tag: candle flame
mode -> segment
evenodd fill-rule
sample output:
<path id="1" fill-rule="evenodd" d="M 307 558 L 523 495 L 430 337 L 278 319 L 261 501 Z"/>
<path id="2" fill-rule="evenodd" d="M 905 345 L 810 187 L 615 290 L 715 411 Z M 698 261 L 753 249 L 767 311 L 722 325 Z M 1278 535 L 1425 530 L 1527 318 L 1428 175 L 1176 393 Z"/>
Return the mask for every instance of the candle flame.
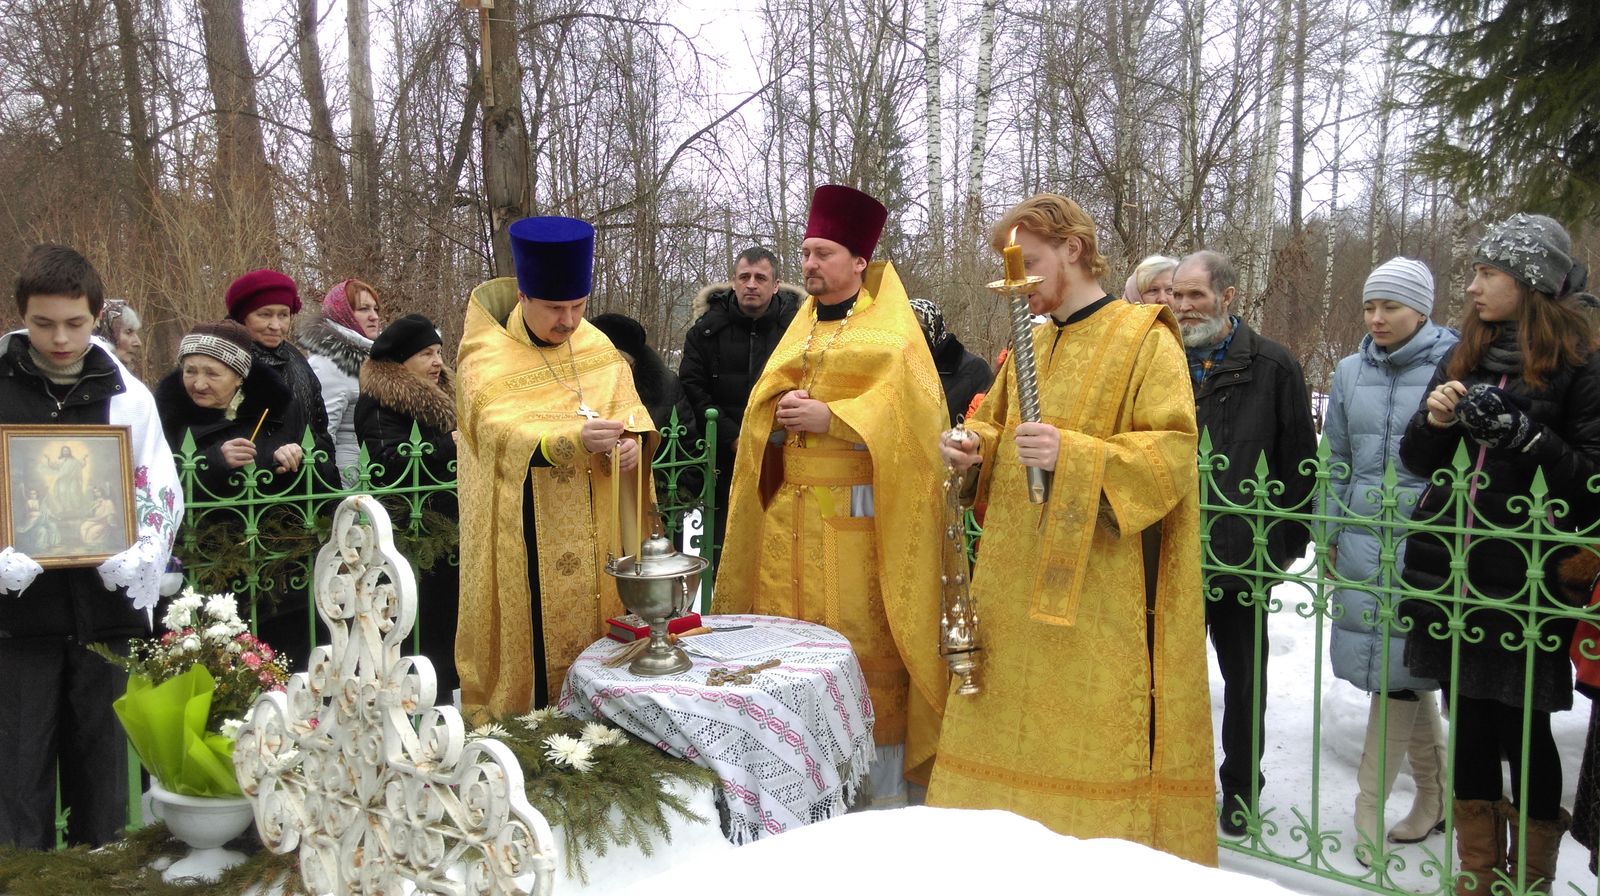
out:
<path id="1" fill-rule="evenodd" d="M 1009 245 L 1016 245 L 1016 237 L 1018 229 L 1020 225 L 1015 225 L 1010 232 L 1009 241 Z"/>

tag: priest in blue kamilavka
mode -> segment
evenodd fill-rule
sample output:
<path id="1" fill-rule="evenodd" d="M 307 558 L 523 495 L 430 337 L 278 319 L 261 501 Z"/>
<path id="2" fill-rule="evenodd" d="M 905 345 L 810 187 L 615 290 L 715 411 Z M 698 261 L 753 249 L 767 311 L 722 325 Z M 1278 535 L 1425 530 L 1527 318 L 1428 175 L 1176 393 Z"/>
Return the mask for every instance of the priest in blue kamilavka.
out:
<path id="1" fill-rule="evenodd" d="M 607 338 L 584 319 L 593 281 L 594 227 L 578 219 L 551 216 L 520 219 L 509 227 L 516 277 L 490 280 L 471 292 L 457 364 L 461 578 L 456 654 L 464 707 L 471 715 L 521 713 L 556 696 L 569 666 L 581 651 L 604 633 L 604 619 L 622 613 L 614 582 L 602 569 L 618 532 L 622 544 L 633 544 L 636 520 L 638 441 L 631 434 L 643 434 L 652 455 L 657 437 L 652 420 L 636 394 L 627 363 Z M 620 514 L 613 513 L 611 451 L 620 451 Z"/>

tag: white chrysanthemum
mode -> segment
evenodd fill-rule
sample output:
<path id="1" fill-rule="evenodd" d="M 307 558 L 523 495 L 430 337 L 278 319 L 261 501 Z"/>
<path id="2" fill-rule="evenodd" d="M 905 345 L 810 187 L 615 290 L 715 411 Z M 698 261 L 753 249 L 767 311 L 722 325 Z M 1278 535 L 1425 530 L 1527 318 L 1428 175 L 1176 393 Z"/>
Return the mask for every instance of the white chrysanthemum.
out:
<path id="1" fill-rule="evenodd" d="M 179 649 L 184 652 L 198 652 L 201 648 L 201 642 L 199 637 L 195 635 L 189 635 L 179 640 L 178 645 Z"/>
<path id="2" fill-rule="evenodd" d="M 620 730 L 595 722 L 589 722 L 584 725 L 581 734 L 581 741 L 596 746 L 606 746 L 622 743 L 626 738 Z"/>
<path id="3" fill-rule="evenodd" d="M 163 624 L 168 630 L 179 631 L 195 624 L 195 613 L 202 607 L 202 599 L 191 591 L 186 591 L 182 596 L 171 604 L 163 619 Z"/>
<path id="4" fill-rule="evenodd" d="M 556 710 L 552 707 L 544 707 L 532 711 L 528 715 L 532 720 L 531 724 L 540 724 L 556 717 Z"/>
<path id="5" fill-rule="evenodd" d="M 587 772 L 594 767 L 593 751 L 591 745 L 567 735 L 551 735 L 545 739 L 546 750 L 545 757 L 556 764 L 565 765 L 579 772 Z"/>
<path id="6" fill-rule="evenodd" d="M 219 622 L 204 628 L 203 635 L 206 640 L 219 643 L 230 642 L 239 632 L 233 623 Z"/>
<path id="7" fill-rule="evenodd" d="M 503 726 L 497 723 L 489 723 L 481 726 L 474 729 L 467 735 L 468 739 L 474 740 L 488 738 L 500 738 L 506 736 L 508 732 Z"/>
<path id="8" fill-rule="evenodd" d="M 211 596 L 205 600 L 204 609 L 207 616 L 218 622 L 233 622 L 239 620 L 236 601 L 232 593 L 224 593 Z"/>
<path id="9" fill-rule="evenodd" d="M 222 736 L 223 735 L 231 740 L 236 740 L 244 724 L 243 720 L 233 719 L 225 719 L 220 726 Z"/>
<path id="10" fill-rule="evenodd" d="M 531 729 L 536 729 L 545 719 L 536 712 L 529 712 L 517 717 L 517 721 Z"/>

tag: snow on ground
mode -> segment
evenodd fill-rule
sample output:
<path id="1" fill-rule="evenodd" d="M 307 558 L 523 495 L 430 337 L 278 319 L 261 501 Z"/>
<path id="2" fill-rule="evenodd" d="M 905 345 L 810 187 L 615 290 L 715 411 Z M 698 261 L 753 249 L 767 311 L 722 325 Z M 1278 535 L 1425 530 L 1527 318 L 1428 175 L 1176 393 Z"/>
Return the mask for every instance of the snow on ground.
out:
<path id="1" fill-rule="evenodd" d="M 1282 857 L 1304 857 L 1304 843 L 1291 837 L 1297 808 L 1311 823 L 1314 763 L 1319 760 L 1317 826 L 1324 831 L 1337 831 L 1345 846 L 1328 860 L 1335 868 L 1355 876 L 1366 873 L 1350 854 L 1354 842 L 1352 813 L 1369 704 L 1369 695 L 1333 675 L 1327 651 L 1332 626 L 1321 619 L 1322 639 L 1318 656 L 1318 620 L 1309 618 L 1311 595 L 1303 586 L 1288 583 L 1277 586 L 1272 594 L 1283 606 L 1269 621 L 1270 654 L 1263 772 L 1267 781 L 1260 805 L 1278 825 L 1276 832 L 1264 838 L 1264 849 Z M 1354 887 L 1224 847 L 1220 856 L 1222 867 L 1274 880 L 1305 894 L 1350 894 Z M 1570 810 L 1590 714 L 1590 701 L 1575 693 L 1573 710 L 1552 715 L 1552 726 L 1562 759 L 1564 805 Z M 1431 893 L 1440 887 L 1436 877 L 1424 877 L 1420 865 L 1431 858 L 1454 860 L 1454 848 L 1438 833 L 1419 844 L 1393 847 L 1406 866 L 1393 874 L 1393 886 L 1403 891 Z M 1588 851 L 1567 835 L 1561 848 L 1556 894 L 1600 894 L 1595 876 L 1587 871 Z M 1391 825 L 1406 815 L 1416 791 L 1408 770 L 1402 770 L 1385 811 Z M 1208 650 L 1214 736 L 1218 763 L 1221 758 L 1222 681 L 1213 654 Z M 1321 702 L 1320 753 L 1315 747 L 1312 708 Z M 1320 695 L 1315 675 L 1321 669 Z"/>

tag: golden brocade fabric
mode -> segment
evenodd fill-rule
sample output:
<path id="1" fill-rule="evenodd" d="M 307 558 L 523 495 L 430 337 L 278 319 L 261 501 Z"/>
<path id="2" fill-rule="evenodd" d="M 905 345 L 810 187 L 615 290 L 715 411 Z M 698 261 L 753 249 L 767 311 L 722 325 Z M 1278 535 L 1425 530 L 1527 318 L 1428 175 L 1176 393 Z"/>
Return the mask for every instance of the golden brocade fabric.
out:
<path id="1" fill-rule="evenodd" d="M 458 485 L 460 496 L 460 608 L 455 652 L 464 708 L 470 716 L 527 712 L 533 696 L 533 632 L 522 502 L 531 460 L 542 439 L 553 466 L 531 468 L 536 541 L 546 674 L 552 694 L 559 688 L 572 661 L 604 631 L 604 620 L 621 612 L 614 580 L 602 571 L 614 532 L 609 456 L 586 454 L 579 437 L 585 418 L 578 414 L 579 399 L 567 386 L 580 384 L 585 402 L 603 419 L 632 421 L 629 431 L 649 434 L 645 457 L 652 456 L 657 437 L 648 413 L 636 394 L 629 365 L 603 334 L 584 320 L 566 345 L 541 350 L 533 344 L 521 320 L 515 278 L 497 278 L 478 287 L 470 295 L 457 365 L 457 406 L 459 410 Z M 637 477 L 622 477 L 623 545 L 631 544 L 635 533 Z"/>
<path id="2" fill-rule="evenodd" d="M 1019 418 L 1014 370 L 1008 360 L 969 427 L 982 438 L 985 460 L 977 498 L 990 504 L 971 589 L 981 620 L 982 694 L 949 697 L 928 805 L 1006 809 L 1040 821 L 1061 834 L 1133 840 L 1206 865 L 1216 865 L 1212 735 L 1201 590 L 1195 410 L 1176 321 L 1165 307 L 1111 302 L 1086 319 L 1060 328 L 1048 322 L 1033 331 L 1043 420 L 1061 429 L 1061 447 L 1047 503 L 1030 505 L 1013 435 Z M 1159 525 L 1161 537 L 1152 635 L 1148 635 L 1142 530 Z"/>
<path id="3" fill-rule="evenodd" d="M 850 641 L 866 675 L 875 714 L 875 738 L 879 744 L 905 743 L 907 777 L 924 780 L 938 737 L 938 719 L 950 677 L 938 652 L 939 583 L 943 511 L 938 437 L 947 420 L 940 381 L 898 275 L 887 261 L 869 264 L 854 312 L 843 321 L 816 321 L 816 299 L 808 297 L 772 355 L 749 400 L 735 460 L 726 542 L 716 580 L 714 604 L 718 613 L 751 612 L 808 620 L 836 629 Z M 783 453 L 784 481 L 764 508 L 758 488 L 769 434 L 776 430 L 775 409 L 784 393 L 801 387 L 805 370 L 816 373 L 810 396 L 827 403 L 834 417 L 828 434 L 807 434 L 804 447 L 785 446 Z M 851 516 L 852 485 L 872 486 L 873 516 Z M 801 357 L 809 334 L 813 335 L 809 358 Z"/>

